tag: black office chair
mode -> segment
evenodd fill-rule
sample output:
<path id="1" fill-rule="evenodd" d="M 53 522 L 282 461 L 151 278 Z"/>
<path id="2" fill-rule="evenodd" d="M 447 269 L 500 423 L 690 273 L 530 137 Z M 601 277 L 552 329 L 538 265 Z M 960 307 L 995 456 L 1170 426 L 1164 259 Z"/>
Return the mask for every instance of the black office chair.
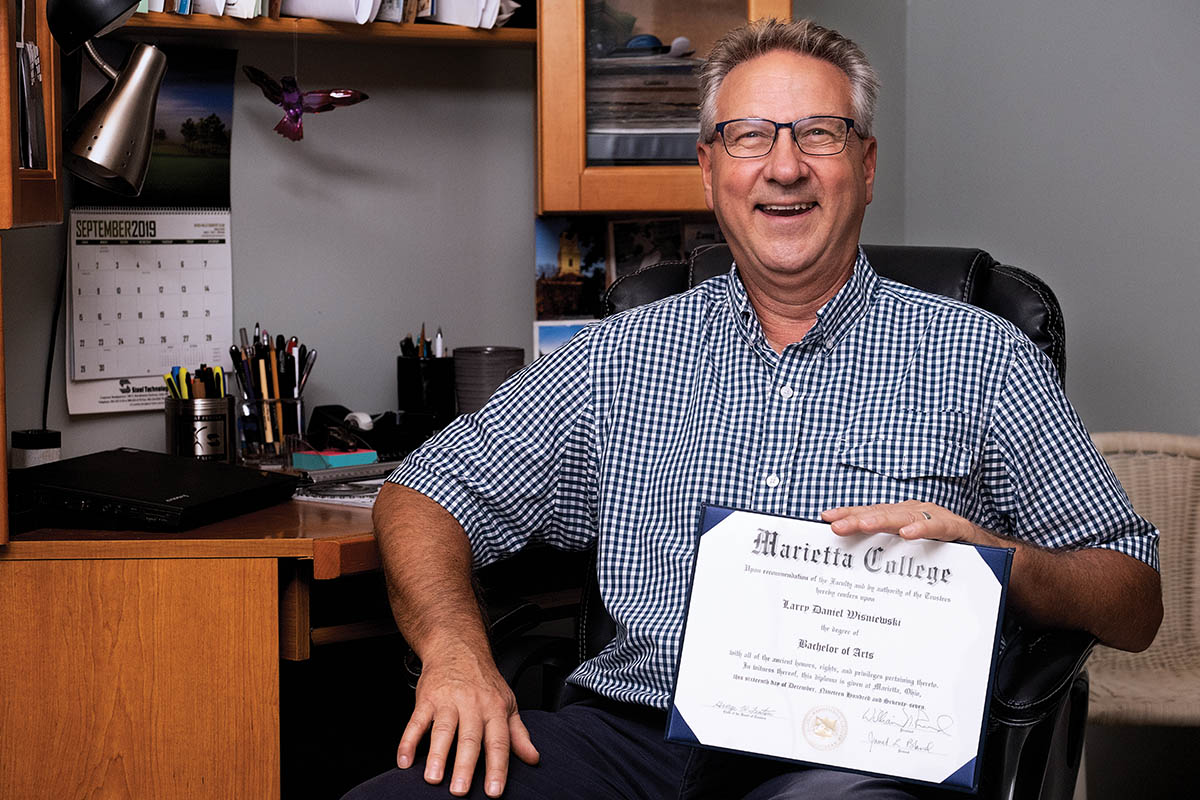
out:
<path id="1" fill-rule="evenodd" d="M 1010 614 L 1006 617 L 983 754 L 980 797 L 986 800 L 1070 800 L 1080 763 L 1087 712 L 1088 680 L 1084 665 L 1095 641 L 1086 632 L 1029 630 Z M 932 247 L 866 246 L 865 251 L 877 273 L 901 282 L 975 304 L 1013 322 L 1049 355 L 1062 378 L 1065 368 L 1064 320 L 1055 296 L 1039 278 L 1023 270 L 1000 264 L 982 250 Z M 551 637 L 529 637 L 498 649 L 498 660 L 505 674 L 514 677 L 536 663 L 551 683 L 579 662 L 599 652 L 615 635 L 615 625 L 605 610 L 596 582 L 594 565 L 587 572 L 577 624 L 576 651 L 572 659 Z M 617 280 L 606 295 L 607 315 L 682 291 L 730 268 L 731 258 L 726 245 L 698 248 L 689 259 L 655 264 Z M 699 750 L 681 800 L 727 800 L 743 795 L 746 782 L 776 768 L 770 761 Z"/>

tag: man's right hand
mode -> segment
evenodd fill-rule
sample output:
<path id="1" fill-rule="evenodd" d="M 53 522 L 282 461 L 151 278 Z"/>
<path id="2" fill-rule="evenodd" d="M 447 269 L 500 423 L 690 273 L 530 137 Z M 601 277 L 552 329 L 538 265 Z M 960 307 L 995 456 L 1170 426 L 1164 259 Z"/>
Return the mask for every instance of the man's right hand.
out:
<path id="1" fill-rule="evenodd" d="M 490 657 L 481 658 L 466 648 L 459 652 L 425 662 L 417 685 L 414 711 L 403 733 L 397 752 L 397 766 L 403 770 L 413 765 L 417 746 L 428 731 L 430 740 L 424 771 L 424 779 L 431 784 L 440 783 L 444 776 L 452 744 L 457 744 L 450 782 L 450 794 L 460 797 L 468 793 L 481 750 L 485 758 L 484 791 L 488 797 L 499 797 L 506 784 L 510 751 L 527 764 L 537 764 L 539 756 L 519 715 L 514 694 L 500 675 Z"/>

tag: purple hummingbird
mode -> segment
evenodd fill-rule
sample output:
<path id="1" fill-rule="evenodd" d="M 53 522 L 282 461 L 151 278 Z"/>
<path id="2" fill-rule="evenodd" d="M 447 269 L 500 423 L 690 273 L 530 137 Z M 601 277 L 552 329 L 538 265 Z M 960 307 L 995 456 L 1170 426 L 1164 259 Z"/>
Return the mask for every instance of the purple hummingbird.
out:
<path id="1" fill-rule="evenodd" d="M 332 110 L 340 106 L 352 105 L 367 99 L 368 95 L 355 89 L 335 89 L 301 92 L 293 76 L 282 76 L 278 82 L 259 69 L 245 64 L 243 69 L 248 78 L 261 89 L 265 97 L 273 103 L 282 107 L 286 114 L 273 129 L 289 140 L 298 141 L 303 138 L 302 117 L 304 113 L 319 113 Z"/>

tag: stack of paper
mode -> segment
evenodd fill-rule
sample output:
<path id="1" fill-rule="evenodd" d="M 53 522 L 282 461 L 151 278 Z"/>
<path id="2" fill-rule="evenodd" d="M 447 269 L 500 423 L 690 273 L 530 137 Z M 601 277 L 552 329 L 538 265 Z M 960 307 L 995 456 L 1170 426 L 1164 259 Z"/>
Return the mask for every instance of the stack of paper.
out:
<path id="1" fill-rule="evenodd" d="M 351 22 L 361 24 L 374 21 L 380 9 L 381 0 L 283 0 L 281 10 L 283 16 L 310 18 L 339 22 Z"/>
<path id="2" fill-rule="evenodd" d="M 284 16 L 319 19 L 329 21 L 363 23 L 378 21 L 411 23 L 423 18 L 438 22 L 476 28 L 493 28 L 504 24 L 521 5 L 515 0 L 140 0 L 137 10 L 141 12 L 169 12 L 181 14 L 206 14 L 247 19 L 269 15 L 273 17 Z"/>
<path id="3" fill-rule="evenodd" d="M 246 19 L 267 15 L 267 0 L 140 0 L 137 11 L 142 13 L 149 12 L 166 12 L 180 14 L 205 14 L 217 16 L 228 16 Z"/>
<path id="4" fill-rule="evenodd" d="M 513 0 L 435 0 L 434 7 L 431 19 L 440 22 L 478 28 L 490 29 L 503 24 L 519 8 L 519 4 Z"/>

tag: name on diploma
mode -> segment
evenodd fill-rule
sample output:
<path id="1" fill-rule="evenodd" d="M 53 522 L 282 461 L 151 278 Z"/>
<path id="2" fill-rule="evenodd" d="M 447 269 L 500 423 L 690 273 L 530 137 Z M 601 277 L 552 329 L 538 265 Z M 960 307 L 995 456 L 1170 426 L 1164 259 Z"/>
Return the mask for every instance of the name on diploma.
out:
<path id="1" fill-rule="evenodd" d="M 666 738 L 705 747 L 753 754 L 975 791 L 1012 550 L 923 540 L 911 541 L 889 534 L 839 536 L 823 523 L 705 505 L 703 514 Z"/>

